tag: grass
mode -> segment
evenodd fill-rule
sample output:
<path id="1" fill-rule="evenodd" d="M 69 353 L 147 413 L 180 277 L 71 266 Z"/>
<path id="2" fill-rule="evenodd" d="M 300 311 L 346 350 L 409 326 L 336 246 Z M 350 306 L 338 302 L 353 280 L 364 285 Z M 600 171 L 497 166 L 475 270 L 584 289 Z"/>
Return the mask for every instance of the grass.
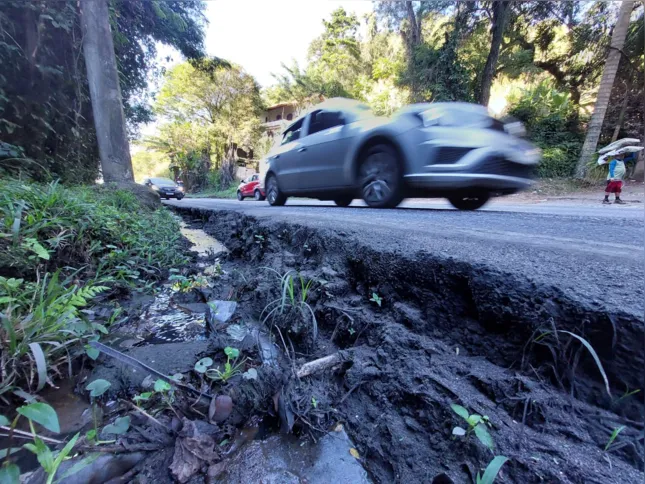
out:
<path id="1" fill-rule="evenodd" d="M 206 190 L 201 192 L 195 193 L 191 193 L 186 195 L 187 198 L 217 198 L 232 199 L 236 198 L 237 186 L 234 185 L 225 190 Z"/>
<path id="2" fill-rule="evenodd" d="M 66 188 L 56 183 L 41 185 L 12 180 L 0 180 L 0 273 L 4 275 L 0 280 L 0 365 L 4 371 L 0 373 L 0 398 L 6 402 L 13 392 L 37 392 L 70 369 L 73 357 L 85 353 L 91 358 L 98 356 L 87 345 L 109 331 L 105 326 L 88 320 L 82 310 L 97 298 L 135 289 L 142 290 L 167 276 L 167 268 L 183 264 L 185 260 L 181 250 L 179 225 L 171 213 L 164 209 L 152 211 L 145 208 L 131 192 L 116 190 L 106 186 Z"/>

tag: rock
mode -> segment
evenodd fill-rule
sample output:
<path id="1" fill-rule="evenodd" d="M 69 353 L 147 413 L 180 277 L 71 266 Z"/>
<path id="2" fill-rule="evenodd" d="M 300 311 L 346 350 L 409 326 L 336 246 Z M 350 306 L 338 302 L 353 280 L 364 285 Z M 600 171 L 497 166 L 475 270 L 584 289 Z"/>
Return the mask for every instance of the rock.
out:
<path id="1" fill-rule="evenodd" d="M 227 419 L 231 414 L 233 410 L 233 402 L 230 396 L 226 395 L 221 395 L 212 399 L 209 408 L 209 419 L 211 422 L 220 423 Z"/>
<path id="2" fill-rule="evenodd" d="M 114 455 L 106 454 L 101 454 L 98 458 L 88 465 L 82 468 L 77 472 L 69 476 L 64 479 L 65 484 L 104 483 L 108 481 L 119 477 L 126 473 L 144 458 L 148 454 L 141 452 L 127 454 L 127 453 Z M 84 455 L 63 462 L 60 466 L 55 477 L 59 479 L 73 466 L 83 459 Z M 46 481 L 46 476 L 41 467 L 33 473 L 26 484 L 34 484 L 41 483 Z"/>
<path id="3" fill-rule="evenodd" d="M 322 276 L 328 280 L 330 280 L 337 277 L 338 276 L 338 272 L 332 269 L 331 267 L 327 266 L 323 266 L 321 270 Z"/>
<path id="4" fill-rule="evenodd" d="M 204 303 L 176 303 L 179 308 L 188 312 L 197 313 L 206 313 L 208 310 L 208 305 Z"/>
<path id="5" fill-rule="evenodd" d="M 206 319 L 211 330 L 216 332 L 222 324 L 226 323 L 232 316 L 238 304 L 234 301 L 213 300 L 208 302 L 208 308 L 206 312 Z"/>

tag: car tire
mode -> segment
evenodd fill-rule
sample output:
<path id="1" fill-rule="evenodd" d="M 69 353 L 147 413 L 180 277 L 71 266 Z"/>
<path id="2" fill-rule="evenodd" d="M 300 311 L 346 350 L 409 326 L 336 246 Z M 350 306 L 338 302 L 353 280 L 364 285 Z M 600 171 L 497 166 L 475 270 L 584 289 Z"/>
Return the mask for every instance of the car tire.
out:
<path id="1" fill-rule="evenodd" d="M 394 208 L 403 200 L 403 175 L 401 166 L 396 152 L 392 146 L 385 144 L 381 144 L 370 147 L 361 161 L 358 176 L 362 196 L 367 205 L 374 208 Z"/>
<path id="2" fill-rule="evenodd" d="M 178 195 L 176 198 L 178 201 L 183 199 L 184 197 L 184 195 Z"/>
<path id="3" fill-rule="evenodd" d="M 242 201 L 244 200 L 244 196 L 242 195 L 241 191 L 238 190 L 236 196 L 237 194 L 237 199 L 238 201 Z"/>
<path id="4" fill-rule="evenodd" d="M 354 199 L 350 197 L 345 197 L 343 198 L 334 199 L 334 202 L 337 206 L 342 207 L 348 207 Z"/>
<path id="5" fill-rule="evenodd" d="M 456 208 L 460 210 L 464 210 L 469 211 L 476 210 L 484 206 L 488 202 L 490 198 L 490 194 L 482 194 L 456 195 L 448 198 L 449 202 Z"/>
<path id="6" fill-rule="evenodd" d="M 256 201 L 260 201 L 264 200 L 264 198 L 259 190 L 256 189 L 254 192 L 254 198 Z"/>
<path id="7" fill-rule="evenodd" d="M 267 179 L 266 186 L 266 197 L 268 201 L 271 206 L 282 206 L 287 202 L 287 197 L 280 191 L 278 181 L 274 174 Z"/>

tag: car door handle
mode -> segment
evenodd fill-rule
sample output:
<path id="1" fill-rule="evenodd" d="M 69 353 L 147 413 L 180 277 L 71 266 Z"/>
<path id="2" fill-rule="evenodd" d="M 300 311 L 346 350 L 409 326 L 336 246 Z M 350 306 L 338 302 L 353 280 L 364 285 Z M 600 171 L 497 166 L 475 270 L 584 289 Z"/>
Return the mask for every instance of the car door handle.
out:
<path id="1" fill-rule="evenodd" d="M 297 150 L 297 151 L 301 153 L 302 152 L 308 151 L 307 150 L 307 148 L 305 147 L 303 147 Z"/>
<path id="2" fill-rule="evenodd" d="M 277 159 L 281 156 L 279 155 L 275 155 L 270 158 L 272 159 Z"/>

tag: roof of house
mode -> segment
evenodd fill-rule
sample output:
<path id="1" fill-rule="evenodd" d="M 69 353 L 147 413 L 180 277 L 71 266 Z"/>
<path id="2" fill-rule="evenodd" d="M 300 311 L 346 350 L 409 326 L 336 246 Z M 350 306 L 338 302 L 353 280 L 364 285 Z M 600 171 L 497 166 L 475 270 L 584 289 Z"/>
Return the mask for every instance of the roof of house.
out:
<path id="1" fill-rule="evenodd" d="M 287 101 L 289 102 L 284 102 L 280 103 L 267 107 L 267 110 L 270 110 L 288 106 L 293 106 L 297 104 L 296 101 Z"/>

